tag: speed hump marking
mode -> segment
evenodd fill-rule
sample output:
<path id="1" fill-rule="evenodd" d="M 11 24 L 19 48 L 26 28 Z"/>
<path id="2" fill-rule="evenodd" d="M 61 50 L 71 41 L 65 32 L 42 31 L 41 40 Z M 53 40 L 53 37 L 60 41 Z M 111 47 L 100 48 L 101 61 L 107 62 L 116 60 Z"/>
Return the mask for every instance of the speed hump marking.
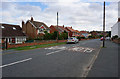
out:
<path id="1" fill-rule="evenodd" d="M 89 53 L 90 53 L 94 50 L 96 49 L 85 47 L 75 46 L 71 47 L 59 46 L 53 46 L 55 47 L 44 48 L 47 49 L 51 50 L 52 48 L 52 50 L 59 49 L 63 50 L 64 49 L 65 50 L 78 52 Z"/>
<path id="2" fill-rule="evenodd" d="M 69 51 L 73 51 L 86 53 L 90 53 L 94 50 L 96 49 L 85 47 L 81 47 L 78 46 L 74 47 L 68 48 Z"/>

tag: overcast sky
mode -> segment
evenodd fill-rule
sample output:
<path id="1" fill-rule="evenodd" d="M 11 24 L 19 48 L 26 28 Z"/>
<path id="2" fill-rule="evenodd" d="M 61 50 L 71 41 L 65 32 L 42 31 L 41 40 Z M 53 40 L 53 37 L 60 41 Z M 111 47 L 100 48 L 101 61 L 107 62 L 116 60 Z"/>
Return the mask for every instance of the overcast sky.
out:
<path id="1" fill-rule="evenodd" d="M 59 13 L 59 25 L 72 26 L 74 29 L 79 30 L 85 30 L 89 31 L 96 30 L 102 30 L 103 22 L 102 24 L 103 14 L 103 0 L 99 1 L 95 0 L 83 0 L 85 1 L 79 0 L 67 0 L 69 1 L 61 0 L 41 0 L 34 0 L 34 2 L 31 0 L 24 0 L 24 3 L 23 0 L 17 0 L 19 1 L 14 0 L 8 1 L 9 0 L 4 0 L 4 3 L 2 0 L 1 4 L 2 3 L 0 11 L 0 17 L 1 23 L 17 24 L 21 26 L 21 23 L 23 19 L 25 22 L 31 18 L 32 15 L 35 21 L 45 22 L 44 23 L 49 26 L 52 25 L 56 25 L 56 16 L 57 10 Z M 113 2 L 112 1 L 114 0 L 108 0 L 111 2 L 106 2 L 106 30 L 111 30 L 111 27 L 117 22 L 118 16 L 118 4 L 117 0 Z"/>

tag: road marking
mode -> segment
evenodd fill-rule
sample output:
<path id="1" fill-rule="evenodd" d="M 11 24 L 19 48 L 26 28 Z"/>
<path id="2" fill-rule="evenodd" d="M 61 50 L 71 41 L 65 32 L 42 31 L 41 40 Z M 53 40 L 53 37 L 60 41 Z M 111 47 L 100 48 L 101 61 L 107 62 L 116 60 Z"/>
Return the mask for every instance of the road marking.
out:
<path id="1" fill-rule="evenodd" d="M 100 52 L 101 48 L 99 48 L 99 49 L 95 55 L 94 55 L 86 69 L 82 75 L 82 77 L 86 78 L 88 75 L 88 74 L 92 67 Z M 102 46 L 102 43 L 101 44 Z"/>
<path id="2" fill-rule="evenodd" d="M 64 50 L 59 50 L 57 51 L 52 52 L 45 54 L 48 55 L 55 53 L 62 51 Z"/>
<path id="3" fill-rule="evenodd" d="M 64 46 L 52 46 L 54 47 L 44 48 L 47 49 L 66 49 L 66 47 Z"/>
<path id="4" fill-rule="evenodd" d="M 84 50 L 84 53 L 87 52 L 89 53 L 93 51 L 93 49 L 87 48 Z"/>
<path id="5" fill-rule="evenodd" d="M 94 50 L 96 49 L 85 47 L 75 46 L 70 48 L 69 48 L 66 50 L 73 51 L 86 53 L 90 53 Z"/>
<path id="6" fill-rule="evenodd" d="M 6 67 L 9 66 L 20 63 L 28 61 L 32 59 L 33 58 L 30 58 L 26 59 L 15 62 L 8 64 L 0 66 L 0 68 Z"/>

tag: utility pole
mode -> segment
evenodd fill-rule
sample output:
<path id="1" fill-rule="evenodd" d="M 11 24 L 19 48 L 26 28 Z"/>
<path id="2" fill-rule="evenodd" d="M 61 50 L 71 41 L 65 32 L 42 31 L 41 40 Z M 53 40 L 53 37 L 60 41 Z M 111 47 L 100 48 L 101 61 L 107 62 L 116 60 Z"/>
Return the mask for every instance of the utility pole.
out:
<path id="1" fill-rule="evenodd" d="M 104 5 L 103 18 L 103 47 L 105 47 L 105 2 L 104 0 Z"/>
<path id="2" fill-rule="evenodd" d="M 58 11 L 57 13 L 57 29 L 58 31 Z M 58 41 L 58 36 L 59 32 L 57 31 L 57 43 Z"/>

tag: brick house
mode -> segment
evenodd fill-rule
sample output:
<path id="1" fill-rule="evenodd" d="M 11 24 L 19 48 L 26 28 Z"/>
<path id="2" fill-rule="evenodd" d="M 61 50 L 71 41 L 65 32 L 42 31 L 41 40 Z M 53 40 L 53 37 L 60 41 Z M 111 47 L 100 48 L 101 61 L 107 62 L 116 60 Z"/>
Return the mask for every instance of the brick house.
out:
<path id="1" fill-rule="evenodd" d="M 29 19 L 26 23 L 23 21 L 22 22 L 22 30 L 25 34 L 26 32 L 26 35 L 30 38 L 34 39 L 39 38 L 45 34 L 44 31 L 48 31 L 46 32 L 50 33 L 50 29 L 49 28 L 45 23 L 36 21 L 33 20 L 33 18 L 32 16 L 30 21 Z"/>
<path id="2" fill-rule="evenodd" d="M 81 37 L 83 37 L 87 38 L 89 34 L 87 31 L 80 31 L 81 35 Z"/>
<path id="3" fill-rule="evenodd" d="M 18 25 L 5 24 L 1 23 L 0 26 L 0 28 L 2 32 L 1 31 L 2 35 L 1 33 L 2 38 L 1 36 L 0 40 L 1 38 L 1 43 L 4 45 L 1 47 L 8 47 L 6 46 L 9 42 L 9 44 L 18 44 L 22 43 L 26 41 L 26 35 L 22 32 L 22 28 Z"/>
<path id="4" fill-rule="evenodd" d="M 81 36 L 81 32 L 77 30 L 74 31 L 76 31 L 76 35 L 74 36 L 78 37 Z"/>
<path id="5" fill-rule="evenodd" d="M 66 28 L 69 32 L 69 36 L 71 37 L 75 37 L 77 34 L 77 32 L 71 27 L 73 26 L 69 27 L 65 27 L 65 30 Z"/>
<path id="6" fill-rule="evenodd" d="M 98 32 L 94 31 L 89 32 L 91 33 L 91 35 L 95 37 L 96 35 L 97 37 L 97 33 Z"/>

